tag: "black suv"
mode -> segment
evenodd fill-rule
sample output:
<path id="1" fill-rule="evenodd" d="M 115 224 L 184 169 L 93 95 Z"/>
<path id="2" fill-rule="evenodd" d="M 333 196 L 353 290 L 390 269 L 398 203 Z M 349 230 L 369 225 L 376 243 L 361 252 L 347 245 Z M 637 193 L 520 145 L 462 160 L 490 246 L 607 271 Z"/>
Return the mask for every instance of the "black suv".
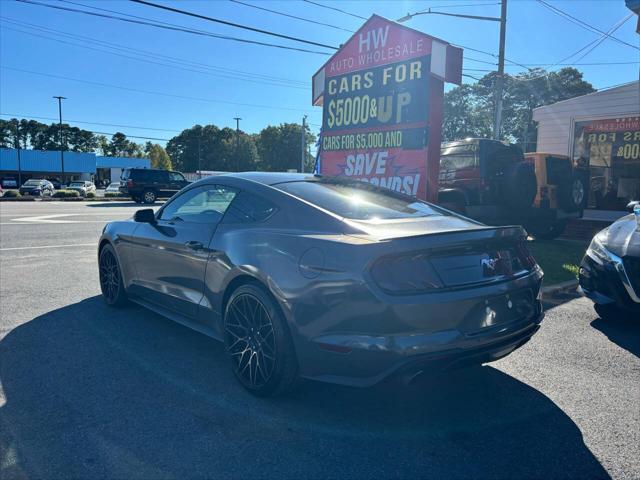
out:
<path id="1" fill-rule="evenodd" d="M 134 168 L 123 170 L 121 177 L 121 184 L 120 191 L 125 194 L 130 196 L 136 203 L 142 203 L 153 204 L 158 197 L 170 197 L 190 183 L 180 172 L 155 169 L 146 169 Z"/>

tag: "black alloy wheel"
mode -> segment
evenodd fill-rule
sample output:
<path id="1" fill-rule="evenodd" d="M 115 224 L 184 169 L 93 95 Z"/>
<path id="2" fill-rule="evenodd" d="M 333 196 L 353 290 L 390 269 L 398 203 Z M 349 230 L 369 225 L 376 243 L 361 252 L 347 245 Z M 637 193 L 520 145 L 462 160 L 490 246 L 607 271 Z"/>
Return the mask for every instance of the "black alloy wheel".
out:
<path id="1" fill-rule="evenodd" d="M 251 392 L 259 396 L 270 396 L 282 393 L 293 386 L 297 377 L 297 362 L 290 337 L 283 319 L 274 302 L 263 289 L 255 285 L 248 284 L 242 286 L 233 293 L 227 304 L 225 315 L 224 333 L 225 349 L 230 359 L 234 373 L 242 385 Z"/>
<path id="2" fill-rule="evenodd" d="M 155 192 L 152 190 L 145 190 L 143 194 L 143 202 L 147 204 L 153 204 L 156 200 L 157 196 Z"/>
<path id="3" fill-rule="evenodd" d="M 118 262 L 113 247 L 107 245 L 100 251 L 99 262 L 99 276 L 101 289 L 104 300 L 110 306 L 120 306 L 126 303 L 127 298 Z"/>

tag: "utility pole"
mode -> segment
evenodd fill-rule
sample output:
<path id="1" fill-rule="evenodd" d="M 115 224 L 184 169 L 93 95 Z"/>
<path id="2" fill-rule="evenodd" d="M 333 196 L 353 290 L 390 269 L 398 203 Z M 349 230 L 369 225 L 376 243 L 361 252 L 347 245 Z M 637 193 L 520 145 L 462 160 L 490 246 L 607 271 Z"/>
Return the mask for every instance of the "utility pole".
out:
<path id="1" fill-rule="evenodd" d="M 305 152 L 306 154 L 305 142 L 306 144 L 305 137 L 305 131 L 306 121 L 307 115 L 304 115 L 302 119 L 301 138 L 301 167 L 300 172 L 304 174 Z"/>
<path id="2" fill-rule="evenodd" d="M 18 121 L 16 121 L 15 130 L 15 135 L 17 146 L 17 151 L 18 181 L 18 185 L 17 183 L 18 188 L 22 185 L 21 172 L 21 153 L 20 148 L 21 150 L 19 131 L 19 125 Z"/>
<path id="3" fill-rule="evenodd" d="M 496 89 L 495 93 L 496 97 L 496 105 L 494 129 L 493 136 L 495 140 L 500 140 L 501 134 L 502 110 L 503 82 L 504 84 L 504 67 L 506 26 L 507 4 L 507 0 L 501 0 L 500 32 L 499 49 L 498 74 L 496 81 Z"/>
<path id="4" fill-rule="evenodd" d="M 457 14 L 427 10 L 407 15 L 398 19 L 397 22 L 402 23 L 420 15 L 436 15 L 456 17 L 474 20 L 478 20 L 500 22 L 499 60 L 495 89 L 495 111 L 493 135 L 494 139 L 499 140 L 500 136 L 502 117 L 502 102 L 504 75 L 505 46 L 506 28 L 507 0 L 501 0 L 501 16 L 497 17 Z"/>
<path id="5" fill-rule="evenodd" d="M 239 172 L 240 170 L 239 148 L 239 137 L 240 131 L 239 126 L 240 120 L 243 120 L 239 117 L 233 117 L 236 121 L 236 171 Z"/>
<path id="6" fill-rule="evenodd" d="M 66 185 L 65 177 L 64 162 L 63 140 L 62 125 L 62 111 L 61 104 L 63 99 L 66 99 L 66 97 L 60 96 L 54 96 L 52 97 L 58 100 L 59 112 L 59 142 L 61 161 L 61 185 Z"/>

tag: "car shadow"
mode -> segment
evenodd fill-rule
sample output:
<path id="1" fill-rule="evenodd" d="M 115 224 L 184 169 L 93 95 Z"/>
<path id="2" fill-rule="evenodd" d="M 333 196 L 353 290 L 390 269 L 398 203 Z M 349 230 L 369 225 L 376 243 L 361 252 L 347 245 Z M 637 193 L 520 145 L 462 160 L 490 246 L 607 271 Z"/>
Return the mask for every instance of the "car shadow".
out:
<path id="1" fill-rule="evenodd" d="M 145 205 L 136 203 L 130 200 L 123 199 L 122 201 L 112 200 L 105 200 L 103 201 L 97 200 L 93 202 L 86 202 L 86 206 L 94 208 L 123 207 L 129 207 L 146 208 L 153 207 L 153 204 L 148 207 Z"/>
<path id="2" fill-rule="evenodd" d="M 0 478 L 61 477 L 93 478 L 220 477 L 333 477 L 560 478 L 609 478 L 605 470 L 584 443 L 578 427 L 556 404 L 539 391 L 490 366 L 429 378 L 404 388 L 392 380 L 370 389 L 356 389 L 307 381 L 286 397 L 258 399 L 244 391 L 234 380 L 221 344 L 136 306 L 118 310 L 107 308 L 99 297 L 93 297 L 45 314 L 12 330 L 0 342 L 0 380 L 5 403 L 0 395 Z"/>
<path id="3" fill-rule="evenodd" d="M 637 319 L 633 318 L 631 314 L 614 320 L 606 320 L 601 318 L 597 318 L 591 322 L 591 326 L 602 332 L 613 342 L 638 357 L 640 357 L 640 325 Z"/>

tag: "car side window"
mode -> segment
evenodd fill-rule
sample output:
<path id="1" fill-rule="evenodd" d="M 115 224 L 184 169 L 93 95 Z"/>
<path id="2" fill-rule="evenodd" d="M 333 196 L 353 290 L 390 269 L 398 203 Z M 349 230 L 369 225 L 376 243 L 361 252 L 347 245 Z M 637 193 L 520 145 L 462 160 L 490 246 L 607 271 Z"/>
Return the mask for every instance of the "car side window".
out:
<path id="1" fill-rule="evenodd" d="M 193 188 L 181 194 L 168 203 L 161 213 L 160 220 L 180 222 L 181 221 L 192 223 L 209 224 L 216 224 L 221 220 L 236 195 L 237 191 L 228 187 L 217 185 L 204 185 L 204 186 Z"/>
<path id="2" fill-rule="evenodd" d="M 223 223 L 252 223 L 264 221 L 276 212 L 277 208 L 274 204 L 263 198 L 243 191 L 237 194 L 230 206 L 225 216 Z"/>
<path id="3" fill-rule="evenodd" d="M 180 173 L 176 172 L 169 172 L 169 176 L 172 182 L 173 181 L 183 181 L 185 180 L 184 176 Z"/>

